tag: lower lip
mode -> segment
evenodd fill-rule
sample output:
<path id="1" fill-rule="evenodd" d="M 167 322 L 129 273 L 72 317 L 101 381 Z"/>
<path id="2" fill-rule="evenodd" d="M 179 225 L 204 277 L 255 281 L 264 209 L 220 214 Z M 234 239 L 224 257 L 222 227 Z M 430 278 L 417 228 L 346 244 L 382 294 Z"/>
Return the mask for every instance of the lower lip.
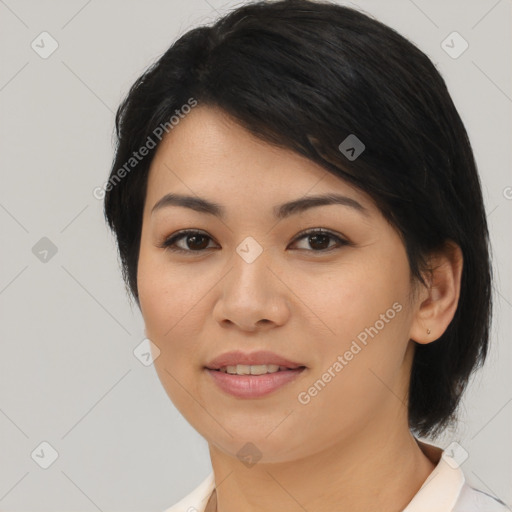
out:
<path id="1" fill-rule="evenodd" d="M 287 370 L 261 375 L 235 375 L 212 369 L 206 369 L 220 389 L 229 394 L 239 398 L 258 398 L 269 394 L 297 378 L 306 369 Z"/>

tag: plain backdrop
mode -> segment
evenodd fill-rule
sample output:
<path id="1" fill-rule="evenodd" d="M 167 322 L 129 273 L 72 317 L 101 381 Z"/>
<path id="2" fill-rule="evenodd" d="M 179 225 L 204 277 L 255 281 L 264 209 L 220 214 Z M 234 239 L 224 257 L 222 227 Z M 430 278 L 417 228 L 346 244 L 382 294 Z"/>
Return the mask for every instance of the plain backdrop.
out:
<path id="1" fill-rule="evenodd" d="M 211 470 L 206 443 L 180 415 L 163 390 L 152 365 L 146 366 L 133 353 L 145 337 L 140 313 L 127 299 L 119 268 L 114 240 L 103 221 L 102 202 L 93 197 L 93 189 L 106 181 L 113 155 L 112 134 L 115 110 L 131 84 L 179 35 L 200 24 L 209 23 L 237 3 L 220 0 L 31 0 L 0 0 L 0 218 L 1 234 L 0 293 L 0 511 L 163 511 L 197 486 Z M 464 400 L 459 427 L 435 442 L 444 448 L 456 440 L 470 455 L 462 466 L 470 481 L 512 505 L 512 415 L 511 340 L 512 295 L 510 222 L 512 209 L 511 138 L 512 85 L 511 68 L 511 0 L 360 0 L 346 3 L 370 13 L 414 42 L 432 59 L 444 77 L 472 141 L 482 181 L 493 245 L 496 282 L 494 323 L 490 356 L 484 369 L 475 376 Z M 453 41 L 450 55 L 442 44 L 449 35 Z"/>

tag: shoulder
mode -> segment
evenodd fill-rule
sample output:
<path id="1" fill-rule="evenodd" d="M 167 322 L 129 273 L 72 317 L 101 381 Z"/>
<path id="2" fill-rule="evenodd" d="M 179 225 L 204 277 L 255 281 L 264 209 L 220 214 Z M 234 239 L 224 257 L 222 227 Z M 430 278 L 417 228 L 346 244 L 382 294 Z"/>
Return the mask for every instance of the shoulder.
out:
<path id="1" fill-rule="evenodd" d="M 206 505 L 215 486 L 213 470 L 199 485 L 177 503 L 169 508 L 166 509 L 162 512 L 204 512 Z"/>
<path id="2" fill-rule="evenodd" d="M 500 500 L 488 494 L 481 490 L 474 488 L 465 483 L 461 490 L 457 501 L 452 511 L 453 512 L 510 512 L 510 508 Z"/>

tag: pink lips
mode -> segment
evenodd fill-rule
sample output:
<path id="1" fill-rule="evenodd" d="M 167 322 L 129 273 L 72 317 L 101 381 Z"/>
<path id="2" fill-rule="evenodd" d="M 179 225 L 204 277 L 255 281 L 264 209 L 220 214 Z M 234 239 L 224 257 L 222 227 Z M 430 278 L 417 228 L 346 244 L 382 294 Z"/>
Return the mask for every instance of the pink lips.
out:
<path id="1" fill-rule="evenodd" d="M 238 351 L 222 354 L 208 363 L 205 368 L 208 373 L 221 390 L 238 398 L 256 398 L 264 396 L 278 389 L 297 378 L 305 369 L 305 365 L 293 362 L 268 351 L 261 351 L 248 354 Z M 288 368 L 274 373 L 269 373 L 261 375 L 234 375 L 222 372 L 218 369 L 227 366 L 236 366 L 237 364 L 246 365 L 253 365 L 272 364 Z"/>
<path id="2" fill-rule="evenodd" d="M 207 371 L 212 377 L 215 383 L 225 392 L 239 398 L 256 398 L 264 396 L 280 388 L 297 377 L 301 373 L 306 369 L 302 368 L 300 369 L 280 371 L 273 373 L 269 373 L 262 375 L 232 375 L 216 370 L 207 369 Z"/>

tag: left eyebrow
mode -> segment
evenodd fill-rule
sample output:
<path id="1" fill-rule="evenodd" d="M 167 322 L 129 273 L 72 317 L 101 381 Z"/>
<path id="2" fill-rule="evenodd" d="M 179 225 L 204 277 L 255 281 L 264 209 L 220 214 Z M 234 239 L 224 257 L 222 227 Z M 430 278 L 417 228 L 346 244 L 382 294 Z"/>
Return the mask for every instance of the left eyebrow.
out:
<path id="1" fill-rule="evenodd" d="M 308 196 L 275 206 L 273 210 L 275 217 L 282 219 L 305 211 L 308 209 L 321 206 L 337 204 L 349 207 L 354 209 L 360 213 L 368 216 L 368 210 L 356 200 L 346 196 L 331 193 L 322 195 Z M 189 208 L 200 213 L 204 213 L 225 219 L 226 215 L 225 207 L 201 197 L 169 193 L 162 197 L 152 208 L 151 214 L 160 209 L 171 206 L 179 206 Z"/>
<path id="2" fill-rule="evenodd" d="M 290 215 L 299 213 L 311 208 L 316 207 L 336 204 L 346 206 L 354 209 L 360 213 L 367 215 L 369 214 L 368 210 L 356 200 L 349 197 L 337 194 L 323 194 L 325 195 L 308 196 L 288 202 L 274 208 L 274 213 L 277 218 L 282 219 L 290 216 Z"/>

